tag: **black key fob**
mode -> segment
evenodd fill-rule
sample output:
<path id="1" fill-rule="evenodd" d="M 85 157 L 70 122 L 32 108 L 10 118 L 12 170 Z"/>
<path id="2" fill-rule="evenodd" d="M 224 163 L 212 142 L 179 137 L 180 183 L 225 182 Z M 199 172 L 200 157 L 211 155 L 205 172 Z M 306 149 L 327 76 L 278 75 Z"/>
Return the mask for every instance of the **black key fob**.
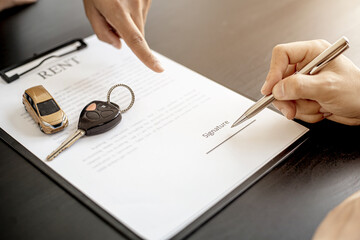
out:
<path id="1" fill-rule="evenodd" d="M 98 134 L 103 133 L 111 129 L 120 123 L 122 117 L 120 111 L 119 106 L 114 103 L 110 103 L 101 101 L 93 101 L 86 105 L 80 114 L 79 122 L 77 127 L 85 131 L 85 135 L 89 136 Z"/>

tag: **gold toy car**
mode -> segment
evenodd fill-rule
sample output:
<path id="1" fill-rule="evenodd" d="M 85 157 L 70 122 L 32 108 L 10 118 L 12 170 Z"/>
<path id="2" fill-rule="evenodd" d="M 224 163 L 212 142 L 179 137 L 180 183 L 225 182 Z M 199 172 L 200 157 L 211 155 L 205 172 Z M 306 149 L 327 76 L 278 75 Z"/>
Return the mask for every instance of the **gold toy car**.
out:
<path id="1" fill-rule="evenodd" d="M 41 85 L 27 89 L 24 93 L 22 101 L 24 105 L 26 110 L 32 117 L 39 126 L 40 130 L 47 134 L 51 134 L 62 130 L 68 126 L 68 119 L 66 115 L 46 89 Z"/>

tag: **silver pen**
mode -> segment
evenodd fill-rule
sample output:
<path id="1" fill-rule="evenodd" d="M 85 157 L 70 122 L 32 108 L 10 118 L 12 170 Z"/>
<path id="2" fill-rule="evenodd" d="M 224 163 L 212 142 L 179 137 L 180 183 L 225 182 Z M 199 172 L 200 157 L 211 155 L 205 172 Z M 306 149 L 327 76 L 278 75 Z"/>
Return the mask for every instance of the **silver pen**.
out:
<path id="1" fill-rule="evenodd" d="M 326 49 L 309 63 L 300 70 L 294 74 L 300 73 L 303 74 L 308 74 L 312 75 L 318 72 L 328 63 L 335 58 L 341 54 L 347 49 L 349 48 L 349 42 L 346 37 L 342 37 L 332 45 Z M 268 106 L 274 99 L 273 94 L 271 94 L 263 97 L 254 104 L 239 118 L 235 121 L 231 127 L 235 127 L 246 120 L 251 118 Z"/>

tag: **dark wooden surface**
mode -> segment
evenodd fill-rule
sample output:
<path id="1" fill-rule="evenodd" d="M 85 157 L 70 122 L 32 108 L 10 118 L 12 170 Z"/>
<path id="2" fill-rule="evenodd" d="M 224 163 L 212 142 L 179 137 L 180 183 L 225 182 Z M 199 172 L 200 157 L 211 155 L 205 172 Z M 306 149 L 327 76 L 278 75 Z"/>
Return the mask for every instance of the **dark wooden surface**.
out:
<path id="1" fill-rule="evenodd" d="M 360 5 L 357 0 L 314 0 L 310 1 L 282 0 L 273 1 L 259 0 L 199 0 L 195 1 L 187 0 L 177 1 L 155 0 L 150 10 L 146 30 L 147 40 L 153 49 L 229 88 L 254 99 L 260 98 L 260 89 L 267 73 L 272 48 L 278 43 L 321 38 L 333 42 L 343 35 L 350 39 L 351 47 L 345 54 L 360 66 Z M 324 121 L 317 124 L 306 124 L 311 130 L 310 139 L 292 155 L 189 237 L 191 239 L 310 239 L 316 228 L 326 213 L 355 191 L 360 190 L 360 166 L 359 127 L 350 127 Z M 0 239 L 123 239 L 121 235 L 35 168 L 2 141 L 0 142 Z M 0 67 L 2 68 L 74 37 L 84 37 L 93 33 L 85 17 L 81 1 L 63 0 L 40 0 L 36 4 L 0 13 Z"/>

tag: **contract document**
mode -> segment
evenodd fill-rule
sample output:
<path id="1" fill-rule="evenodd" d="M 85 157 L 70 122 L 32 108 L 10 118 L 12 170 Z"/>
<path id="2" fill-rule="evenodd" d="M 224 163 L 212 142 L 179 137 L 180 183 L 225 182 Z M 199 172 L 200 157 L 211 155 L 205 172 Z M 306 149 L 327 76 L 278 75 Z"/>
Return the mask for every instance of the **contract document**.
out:
<path id="1" fill-rule="evenodd" d="M 230 127 L 240 114 L 253 104 L 251 100 L 216 83 L 197 73 L 186 68 L 159 54 L 155 53 L 166 70 L 161 74 L 155 73 L 145 67 L 124 43 L 119 51 L 93 37 L 85 38 L 88 48 L 59 59 L 52 59 L 10 84 L 0 79 L 1 114 L 0 119 L 1 128 L 5 131 L 52 169 L 118 221 L 140 237 L 146 239 L 168 239 L 176 235 L 307 132 L 307 128 L 271 110 L 267 109 L 235 128 Z M 45 161 L 46 157 L 77 129 L 78 118 L 84 106 L 94 100 L 106 101 L 107 92 L 114 84 L 124 83 L 132 88 L 136 97 L 135 103 L 131 109 L 122 115 L 123 119 L 115 128 L 103 134 L 94 136 L 85 136 L 50 162 Z M 35 122 L 25 110 L 22 103 L 22 95 L 26 89 L 38 85 L 43 85 L 54 98 L 69 118 L 69 125 L 64 131 L 51 135 L 43 134 Z M 111 101 L 124 108 L 128 105 L 131 98 L 126 89 L 117 88 L 112 92 Z"/>

